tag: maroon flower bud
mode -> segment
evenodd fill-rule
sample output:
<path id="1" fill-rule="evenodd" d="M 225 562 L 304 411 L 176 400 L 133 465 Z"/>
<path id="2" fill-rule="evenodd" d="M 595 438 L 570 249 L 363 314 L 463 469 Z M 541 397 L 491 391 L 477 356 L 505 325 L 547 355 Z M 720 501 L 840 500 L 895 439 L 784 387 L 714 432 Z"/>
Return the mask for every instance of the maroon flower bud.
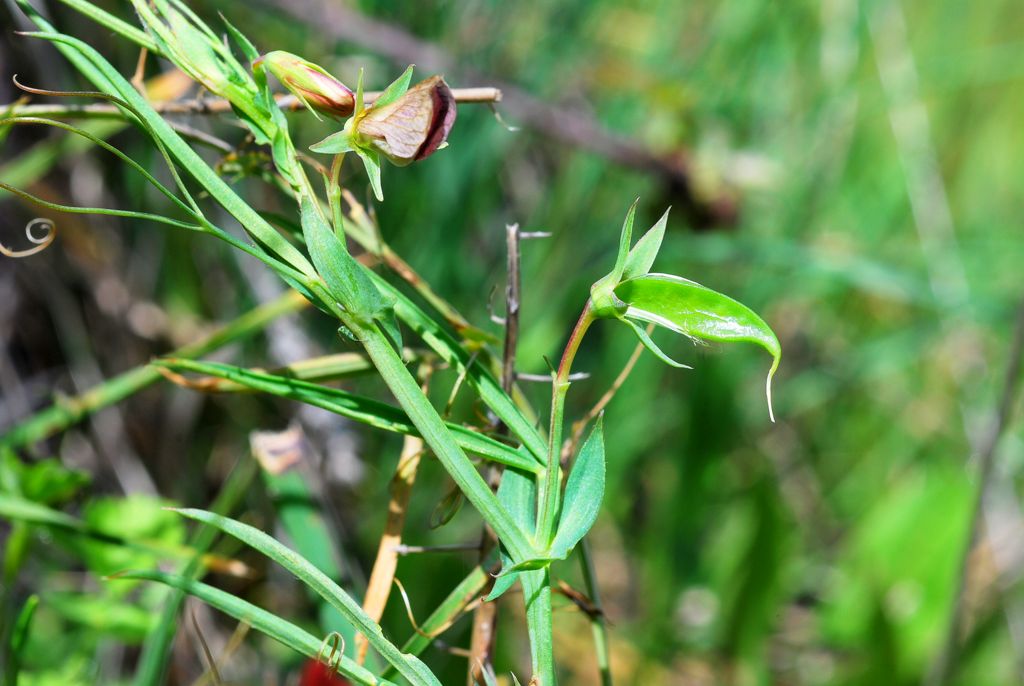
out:
<path id="1" fill-rule="evenodd" d="M 282 51 L 273 51 L 261 57 L 256 63 L 263 63 L 273 75 L 309 109 L 335 117 L 343 117 L 351 115 L 354 109 L 354 96 L 352 91 L 321 67 L 290 53 Z"/>
<path id="2" fill-rule="evenodd" d="M 397 166 L 404 166 L 414 161 L 426 158 L 445 143 L 456 118 L 456 104 L 451 91 L 441 76 L 433 76 L 412 87 L 396 100 L 381 107 L 371 106 L 358 116 L 354 127 L 357 135 L 378 150 Z"/>

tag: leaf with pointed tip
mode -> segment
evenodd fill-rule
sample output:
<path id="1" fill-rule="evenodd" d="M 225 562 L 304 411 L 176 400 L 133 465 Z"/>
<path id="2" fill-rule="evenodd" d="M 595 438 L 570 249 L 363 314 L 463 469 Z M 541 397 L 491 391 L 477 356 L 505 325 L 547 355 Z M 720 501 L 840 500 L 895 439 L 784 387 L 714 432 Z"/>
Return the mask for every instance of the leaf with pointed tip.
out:
<path id="1" fill-rule="evenodd" d="M 259 529 L 211 512 L 194 509 L 178 509 L 173 509 L 186 517 L 212 526 L 248 545 L 282 566 L 341 613 L 396 670 L 414 686 L 440 686 L 440 683 L 423 662 L 413 656 L 403 653 L 385 637 L 381 628 L 344 590 L 307 560 Z"/>
<path id="2" fill-rule="evenodd" d="M 250 40 L 225 18 L 223 14 L 220 14 L 220 19 L 224 24 L 228 32 L 247 60 L 251 62 L 255 61 L 259 58 L 260 53 Z"/>
<path id="3" fill-rule="evenodd" d="M 348 130 L 342 130 L 328 136 L 322 140 L 310 146 L 310 150 L 314 152 L 326 154 L 337 154 L 349 152 L 354 150 Z"/>
<path id="4" fill-rule="evenodd" d="M 519 579 L 519 572 L 512 572 L 508 574 L 500 575 L 496 577 L 492 586 L 491 590 L 485 598 L 485 602 L 491 602 L 498 599 L 514 586 Z"/>
<path id="5" fill-rule="evenodd" d="M 398 408 L 379 401 L 349 393 L 343 390 L 287 376 L 220 363 L 171 358 L 158 360 L 153 364 L 182 373 L 186 372 L 201 374 L 227 380 L 261 392 L 309 404 L 376 428 L 408 435 L 419 435 L 407 414 Z M 539 463 L 523 448 L 513 448 L 490 437 L 454 423 L 446 423 L 447 427 L 463 449 L 496 462 L 531 472 L 540 471 Z"/>
<path id="6" fill-rule="evenodd" d="M 363 86 L 364 76 L 364 70 L 361 66 L 359 73 L 355 98 L 354 113 L 357 115 L 365 109 L 364 100 L 364 90 Z"/>
<path id="7" fill-rule="evenodd" d="M 350 312 L 368 321 L 387 308 L 388 304 L 359 264 L 349 253 L 345 245 L 332 230 L 318 208 L 308 196 L 304 195 L 301 200 L 301 222 L 311 258 L 317 270 L 327 285 L 332 296 Z"/>
<path id="8" fill-rule="evenodd" d="M 529 471 L 522 471 L 518 469 L 510 468 L 503 472 L 497 495 L 500 504 L 508 511 L 519 526 L 528 534 L 532 534 L 535 526 L 536 510 L 536 491 L 534 487 L 534 475 Z"/>
<path id="9" fill-rule="evenodd" d="M 611 274 L 615 283 L 621 281 L 624 268 L 625 268 L 630 250 L 632 230 L 636 211 L 639 201 L 638 197 L 628 210 L 620 235 L 620 242 L 615 264 Z"/>
<path id="10" fill-rule="evenodd" d="M 381 183 L 381 171 L 379 157 L 377 151 L 361 148 L 355 148 L 355 151 L 362 161 L 366 170 L 369 180 L 375 196 L 379 202 L 383 202 L 383 193 Z"/>
<path id="11" fill-rule="evenodd" d="M 395 101 L 399 98 L 408 90 L 414 69 L 414 65 L 409 65 L 405 72 L 387 87 L 373 103 L 373 107 L 380 108 L 385 106 Z"/>
<path id="12" fill-rule="evenodd" d="M 775 421 L 771 400 L 771 380 L 779 365 L 781 357 L 781 346 L 772 329 L 754 312 L 736 300 L 684 278 L 665 274 L 651 274 L 622 282 L 615 290 L 616 295 L 627 305 L 626 317 L 653 323 L 698 340 L 718 342 L 750 342 L 759 345 L 772 355 L 773 361 L 766 380 L 766 394 L 771 420 Z"/>
<path id="13" fill-rule="evenodd" d="M 497 494 L 498 499 L 503 508 L 511 514 L 523 531 L 529 535 L 534 531 L 536 516 L 536 491 L 534 487 L 534 478 L 527 472 L 512 468 L 506 468 L 502 475 Z M 515 563 L 504 547 L 499 545 L 499 550 L 502 567 L 502 573 L 495 580 L 492 588 L 486 599 L 489 602 L 497 599 L 511 588 L 519 578 L 519 572 L 503 573 L 512 568 Z"/>
<path id="14" fill-rule="evenodd" d="M 626 259 L 621 277 L 621 281 L 636 277 L 646 275 L 649 271 L 660 249 L 666 228 L 668 216 L 671 208 L 668 208 L 655 225 L 642 237 L 630 251 Z"/>
<path id="15" fill-rule="evenodd" d="M 663 362 L 673 367 L 683 369 L 692 369 L 692 367 L 683 363 L 678 362 L 666 354 L 649 335 L 646 329 L 635 322 L 625 317 L 620 317 L 620 320 L 629 326 L 637 337 L 641 344 Z"/>
<path id="16" fill-rule="evenodd" d="M 594 283 L 591 287 L 591 294 L 590 299 L 594 309 L 594 316 L 601 318 L 620 317 L 625 308 L 614 294 L 614 288 L 620 283 L 627 261 L 630 250 L 631 238 L 636 209 L 640 198 L 637 198 L 628 210 L 620 235 L 620 241 L 615 263 L 611 272 Z"/>
<path id="17" fill-rule="evenodd" d="M 550 551 L 552 556 L 559 559 L 565 559 L 571 551 L 590 529 L 596 520 L 605 491 L 605 460 L 603 436 L 603 419 L 599 418 L 594 428 L 582 447 L 567 480 L 561 518 Z"/>

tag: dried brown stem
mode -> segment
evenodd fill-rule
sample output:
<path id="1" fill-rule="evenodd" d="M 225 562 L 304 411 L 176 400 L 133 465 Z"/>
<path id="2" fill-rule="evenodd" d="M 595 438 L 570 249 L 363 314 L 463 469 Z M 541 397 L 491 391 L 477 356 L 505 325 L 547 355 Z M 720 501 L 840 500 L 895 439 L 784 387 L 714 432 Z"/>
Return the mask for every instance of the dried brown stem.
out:
<path id="1" fill-rule="evenodd" d="M 379 621 L 386 606 L 395 577 L 408 502 L 424 448 L 422 438 L 407 436 L 404 440 L 401 455 L 390 488 L 390 497 L 384 534 L 380 540 L 377 553 L 368 584 L 362 609 L 375 621 Z M 358 663 L 363 663 L 369 646 L 365 637 L 360 633 L 356 638 Z"/>

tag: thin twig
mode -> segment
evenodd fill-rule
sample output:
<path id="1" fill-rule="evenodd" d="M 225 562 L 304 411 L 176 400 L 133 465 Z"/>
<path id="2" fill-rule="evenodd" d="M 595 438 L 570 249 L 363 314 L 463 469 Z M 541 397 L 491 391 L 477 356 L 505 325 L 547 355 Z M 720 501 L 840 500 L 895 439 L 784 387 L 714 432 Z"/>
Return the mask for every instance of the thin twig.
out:
<path id="1" fill-rule="evenodd" d="M 423 439 L 407 435 L 404 440 L 402 452 L 391 483 L 389 504 L 385 530 L 380 540 L 376 559 L 372 569 L 362 609 L 375 621 L 379 621 L 386 606 L 392 585 L 396 582 L 395 575 L 408 503 L 418 467 L 423 453 Z M 362 663 L 365 659 L 369 645 L 365 636 L 359 634 L 356 638 L 358 663 Z"/>
<path id="2" fill-rule="evenodd" d="M 502 375 L 501 380 L 503 389 L 507 394 L 511 394 L 512 387 L 516 379 L 515 368 L 516 349 L 519 331 L 519 316 L 521 285 L 520 262 L 520 233 L 518 224 L 506 225 L 507 269 L 506 300 L 506 324 L 503 351 Z"/>
<path id="3" fill-rule="evenodd" d="M 463 543 L 459 544 L 447 544 L 428 546 L 417 546 L 401 544 L 394 547 L 395 553 L 400 556 L 413 554 L 462 552 L 475 550 L 479 550 L 479 545 L 474 543 Z"/>
<path id="4" fill-rule="evenodd" d="M 524 373 L 516 373 L 516 380 L 539 383 L 552 383 L 552 375 Z M 591 373 L 585 372 L 575 372 L 568 375 L 567 380 L 571 382 L 588 379 Z"/>
<path id="5" fill-rule="evenodd" d="M 27 104 L 9 103 L 0 106 L 0 111 L 10 111 L 17 116 L 61 117 L 70 118 L 124 118 L 124 112 L 114 105 L 102 104 Z M 232 112 L 231 104 L 226 100 L 218 98 L 197 98 L 151 103 L 154 110 L 163 115 L 205 115 L 226 114 Z M 454 88 L 450 91 L 458 104 L 483 104 L 500 102 L 502 97 L 501 89 L 490 87 L 472 87 L 470 88 Z M 281 94 L 274 97 L 282 109 L 297 111 L 304 109 L 303 103 L 294 96 Z M 365 103 L 370 104 L 381 95 L 381 91 L 366 92 Z"/>
<path id="6" fill-rule="evenodd" d="M 520 241 L 521 237 L 518 224 L 510 224 L 505 226 L 506 246 L 505 333 L 503 345 L 501 383 L 504 391 L 510 396 L 517 379 L 515 367 L 519 332 L 521 293 Z M 494 602 L 480 604 L 475 610 L 471 635 L 469 666 L 467 683 L 472 686 L 483 677 L 483 670 L 490 669 L 496 633 L 498 604 Z M 481 535 L 480 554 L 481 562 L 491 551 L 494 544 L 493 535 L 485 527 Z M 503 469 L 493 464 L 489 471 L 489 482 L 495 490 L 500 483 Z M 500 434 L 507 433 L 507 428 L 500 425 L 495 430 Z"/>
<path id="7" fill-rule="evenodd" d="M 966 594 L 969 583 L 969 563 L 971 554 L 984 537 L 984 521 L 983 512 L 986 493 L 993 477 L 998 444 L 1010 421 L 1020 381 L 1020 375 L 1024 353 L 1024 300 L 1018 307 L 1014 336 L 1010 349 L 1000 400 L 989 427 L 979 444 L 977 474 L 978 485 L 970 521 L 970 532 L 961 555 L 959 564 L 955 600 L 946 630 L 944 645 L 926 676 L 925 682 L 926 686 L 942 686 L 948 682 L 955 669 L 967 614 Z"/>

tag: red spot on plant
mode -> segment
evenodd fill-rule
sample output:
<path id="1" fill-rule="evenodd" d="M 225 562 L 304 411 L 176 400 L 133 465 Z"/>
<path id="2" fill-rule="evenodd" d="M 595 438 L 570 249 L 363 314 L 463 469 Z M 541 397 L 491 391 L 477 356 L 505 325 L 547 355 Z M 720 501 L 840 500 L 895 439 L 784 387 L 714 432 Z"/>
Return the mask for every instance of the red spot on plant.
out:
<path id="1" fill-rule="evenodd" d="M 335 672 L 325 664 L 316 660 L 308 660 L 303 669 L 298 686 L 350 686 L 350 682 L 346 679 Z"/>

